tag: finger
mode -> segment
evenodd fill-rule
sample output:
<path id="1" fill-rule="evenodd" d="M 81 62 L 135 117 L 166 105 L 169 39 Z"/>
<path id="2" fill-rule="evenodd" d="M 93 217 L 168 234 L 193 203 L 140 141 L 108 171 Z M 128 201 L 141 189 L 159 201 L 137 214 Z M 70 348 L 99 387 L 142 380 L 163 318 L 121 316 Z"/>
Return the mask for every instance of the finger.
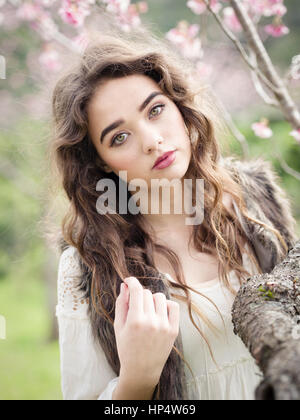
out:
<path id="1" fill-rule="evenodd" d="M 148 289 L 144 289 L 143 292 L 143 302 L 144 314 L 153 315 L 155 314 L 155 306 L 152 292 Z"/>
<path id="2" fill-rule="evenodd" d="M 115 319 L 114 321 L 116 325 L 122 327 L 126 321 L 128 312 L 128 294 L 126 291 L 126 286 L 123 282 L 121 285 L 120 292 L 116 300 L 115 313 Z"/>
<path id="3" fill-rule="evenodd" d="M 174 330 L 174 331 L 179 329 L 180 312 L 180 308 L 178 303 L 170 300 L 167 300 L 168 316 L 170 325 Z"/>
<path id="4" fill-rule="evenodd" d="M 152 296 L 154 297 L 155 309 L 156 314 L 163 320 L 161 321 L 168 321 L 168 314 L 167 301 L 166 297 L 164 293 L 156 293 Z"/>
<path id="5" fill-rule="evenodd" d="M 136 319 L 136 317 L 142 315 L 143 311 L 143 288 L 137 278 L 133 277 L 129 277 L 124 279 L 124 281 L 127 285 L 128 286 L 129 298 L 129 302 L 128 319 L 132 318 Z"/>

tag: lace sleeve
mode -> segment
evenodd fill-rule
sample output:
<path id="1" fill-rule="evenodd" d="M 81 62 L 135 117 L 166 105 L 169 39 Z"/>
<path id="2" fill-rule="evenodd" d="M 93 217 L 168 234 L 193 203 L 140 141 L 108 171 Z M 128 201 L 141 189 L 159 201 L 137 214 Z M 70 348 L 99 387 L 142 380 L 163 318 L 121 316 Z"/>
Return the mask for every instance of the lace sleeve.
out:
<path id="1" fill-rule="evenodd" d="M 89 303 L 87 299 L 84 298 L 83 294 L 78 287 L 81 274 L 80 266 L 76 254 L 77 250 L 73 247 L 70 247 L 62 253 L 59 264 L 58 273 L 58 282 L 57 286 L 58 302 L 56 309 L 56 314 L 79 319 L 86 319 L 88 316 L 87 312 Z"/>
<path id="2" fill-rule="evenodd" d="M 60 259 L 58 271 L 58 287 L 57 289 L 58 301 L 56 308 L 56 315 L 58 320 L 59 334 L 60 362 L 62 392 L 64 400 L 98 400 L 105 399 L 110 400 L 119 378 L 111 368 L 99 343 L 94 340 L 90 320 L 88 314 L 88 300 L 83 298 L 83 293 L 78 288 L 81 271 L 75 248 L 71 247 L 63 252 Z"/>

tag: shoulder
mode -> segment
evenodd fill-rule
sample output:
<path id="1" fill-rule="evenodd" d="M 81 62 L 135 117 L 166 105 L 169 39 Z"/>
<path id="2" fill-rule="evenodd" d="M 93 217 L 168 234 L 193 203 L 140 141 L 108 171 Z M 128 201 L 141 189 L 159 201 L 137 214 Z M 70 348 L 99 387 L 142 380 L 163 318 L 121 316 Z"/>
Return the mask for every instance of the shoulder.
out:
<path id="1" fill-rule="evenodd" d="M 70 246 L 63 251 L 60 257 L 59 264 L 59 274 L 62 276 L 79 276 L 81 275 L 81 271 L 79 259 L 78 252 L 75 247 L 71 246 Z"/>
<path id="2" fill-rule="evenodd" d="M 240 185 L 244 193 L 244 197 L 247 201 L 251 200 L 263 206 L 267 203 L 272 205 L 274 207 L 280 208 L 283 206 L 289 207 L 289 203 L 286 194 L 280 185 L 280 179 L 274 170 L 270 161 L 265 160 L 261 158 L 258 158 L 245 161 L 232 157 L 223 158 L 222 164 Z"/>
<path id="3" fill-rule="evenodd" d="M 244 189 L 249 193 L 253 193 L 257 196 L 258 193 L 271 199 L 275 193 L 281 195 L 282 191 L 280 187 L 280 179 L 274 170 L 271 162 L 260 157 L 258 158 L 246 160 L 240 160 L 234 157 L 227 157 L 223 159 L 222 164 L 239 182 Z"/>
<path id="4" fill-rule="evenodd" d="M 256 218 L 272 225 L 282 234 L 289 248 L 293 246 L 296 240 L 295 232 L 296 230 L 296 223 L 292 214 L 290 201 L 286 193 L 282 187 L 280 178 L 274 170 L 271 162 L 260 157 L 248 160 L 240 160 L 235 157 L 225 157 L 221 163 L 241 186 L 248 212 Z"/>

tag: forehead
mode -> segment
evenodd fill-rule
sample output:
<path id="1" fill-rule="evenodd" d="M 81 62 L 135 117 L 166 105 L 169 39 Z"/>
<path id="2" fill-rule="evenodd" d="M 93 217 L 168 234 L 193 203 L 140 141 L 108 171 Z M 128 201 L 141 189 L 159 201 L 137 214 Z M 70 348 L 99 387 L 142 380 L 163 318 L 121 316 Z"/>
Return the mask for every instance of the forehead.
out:
<path id="1" fill-rule="evenodd" d="M 142 75 L 131 75 L 114 79 L 109 79 L 96 88 L 93 96 L 89 104 L 88 110 L 89 114 L 93 114 L 93 110 L 103 115 L 110 114 L 110 116 L 115 115 L 119 117 L 120 110 L 124 111 L 130 108 L 130 103 L 136 108 L 141 104 L 152 91 L 162 91 L 154 80 L 149 77 Z"/>

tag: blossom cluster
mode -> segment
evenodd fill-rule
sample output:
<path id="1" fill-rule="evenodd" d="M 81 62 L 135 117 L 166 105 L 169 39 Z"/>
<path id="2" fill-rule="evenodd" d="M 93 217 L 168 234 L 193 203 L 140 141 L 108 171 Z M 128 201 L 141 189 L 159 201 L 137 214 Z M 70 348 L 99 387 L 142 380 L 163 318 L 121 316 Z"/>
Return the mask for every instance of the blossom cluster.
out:
<path id="1" fill-rule="evenodd" d="M 86 20 L 100 4 L 106 8 L 107 12 L 113 14 L 120 27 L 126 31 L 141 24 L 140 15 L 148 11 L 148 5 L 146 1 L 140 1 L 133 4 L 130 0 L 0 0 L 0 26 L 4 24 L 4 16 L 1 10 L 7 5 L 12 5 L 17 9 L 16 18 L 21 22 L 25 21 L 35 30 L 39 32 L 44 42 L 38 61 L 45 70 L 53 72 L 60 70 L 61 66 L 61 58 L 52 41 L 58 39 L 81 50 L 86 46 L 89 40 L 86 28 Z M 177 25 L 166 33 L 166 38 L 178 48 L 184 57 L 194 62 L 195 68 L 195 75 L 203 79 L 210 76 L 212 69 L 203 59 L 203 50 L 201 40 L 199 36 L 200 24 L 190 24 L 184 20 L 180 20 Z M 250 17 L 256 25 L 263 20 L 263 30 L 270 36 L 278 38 L 289 33 L 289 29 L 283 22 L 283 16 L 288 12 L 283 0 L 240 0 Z M 235 33 L 243 32 L 243 28 L 229 0 L 186 0 L 186 4 L 197 16 L 207 12 L 208 8 L 220 17 L 224 26 Z M 273 134 L 267 119 L 262 118 L 260 122 L 253 123 L 252 128 L 255 134 L 262 138 L 270 138 Z M 293 57 L 290 69 L 290 77 L 295 80 L 300 79 L 300 55 Z M 73 28 L 77 34 L 73 37 L 66 37 L 60 30 L 62 24 Z M 292 130 L 290 134 L 300 143 L 300 130 Z M 272 19 L 272 22 L 265 22 L 266 19 Z"/>
<path id="2" fill-rule="evenodd" d="M 277 38 L 289 33 L 289 28 L 283 23 L 282 18 L 288 10 L 284 4 L 284 0 L 240 0 L 249 16 L 253 20 L 255 24 L 258 24 L 262 18 L 272 18 L 272 22 L 265 25 L 263 28 L 266 34 Z M 228 0 L 188 0 L 187 5 L 197 16 L 207 12 L 208 6 L 213 13 L 218 14 L 222 19 L 223 25 L 233 32 L 238 33 L 244 31 L 234 9 L 230 5 Z M 195 34 L 199 29 L 198 27 L 196 31 L 193 24 L 189 29 L 186 25 L 182 31 L 182 26 L 173 29 L 167 34 L 169 39 L 179 46 L 181 50 L 185 51 L 198 53 L 198 58 L 201 58 L 200 50 L 201 46 L 200 41 L 195 38 Z M 253 123 L 251 126 L 256 136 L 263 138 L 269 138 L 273 136 L 273 133 L 266 118 L 262 118 L 261 121 Z M 293 79 L 298 79 L 300 65 L 299 55 L 293 58 L 291 69 L 291 75 Z M 294 130 L 289 133 L 300 143 L 300 130 Z M 204 64 L 198 61 L 197 68 L 200 69 Z"/>
<path id="3" fill-rule="evenodd" d="M 141 1 L 135 4 L 131 4 L 131 0 L 90 0 L 27 0 L 23 1 L 13 0 L 16 8 L 16 18 L 21 22 L 26 22 L 35 30 L 39 33 L 44 41 L 43 50 L 38 60 L 42 67 L 53 72 L 60 70 L 61 66 L 59 53 L 51 43 L 52 40 L 64 38 L 69 45 L 73 45 L 75 49 L 82 50 L 87 44 L 89 40 L 85 27 L 86 18 L 92 14 L 93 8 L 98 3 L 102 3 L 106 8 L 106 10 L 114 15 L 121 28 L 125 31 L 130 31 L 130 28 L 140 25 L 141 21 L 139 15 L 148 11 L 148 7 L 146 1 Z M 57 15 L 62 23 L 72 27 L 78 32 L 73 38 L 66 38 L 60 33 L 59 22 L 53 18 Z M 12 0 L 0 0 L 0 8 L 6 5 L 9 5 Z M 0 12 L 0 26 L 3 16 Z"/>
<path id="4" fill-rule="evenodd" d="M 289 33 L 289 28 L 283 23 L 282 18 L 288 10 L 284 4 L 284 0 L 241 0 L 250 17 L 257 23 L 264 17 L 266 18 L 273 17 L 272 23 L 270 23 L 264 26 L 264 31 L 269 35 L 273 37 L 280 37 Z M 222 11 L 222 17 L 225 24 L 232 32 L 241 32 L 242 28 L 233 8 L 228 5 L 228 0 L 187 0 L 187 6 L 196 14 L 204 14 L 207 10 L 207 3 L 215 14 Z"/>

